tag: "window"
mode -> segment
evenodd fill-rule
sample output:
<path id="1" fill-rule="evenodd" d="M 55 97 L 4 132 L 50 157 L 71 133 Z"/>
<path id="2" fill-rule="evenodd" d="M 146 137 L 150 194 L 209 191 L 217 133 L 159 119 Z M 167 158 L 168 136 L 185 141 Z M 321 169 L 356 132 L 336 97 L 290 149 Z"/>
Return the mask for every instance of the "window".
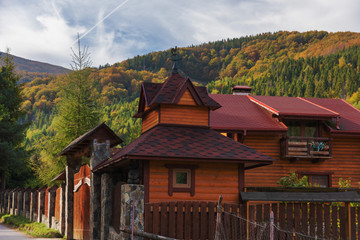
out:
<path id="1" fill-rule="evenodd" d="M 168 178 L 168 192 L 169 196 L 173 196 L 173 192 L 189 192 L 191 196 L 195 196 L 195 169 L 198 167 L 195 165 L 164 165 L 169 169 Z"/>
<path id="2" fill-rule="evenodd" d="M 303 122 L 291 120 L 288 120 L 284 121 L 284 122 L 287 127 L 288 127 L 287 136 L 294 137 L 319 137 L 320 135 L 319 121 L 305 121 Z"/>
<path id="3" fill-rule="evenodd" d="M 182 169 L 174 168 L 173 171 L 173 187 L 178 188 L 190 188 L 191 186 L 191 169 Z"/>
<path id="4" fill-rule="evenodd" d="M 300 176 L 298 177 L 308 176 L 308 180 L 312 185 L 312 187 L 324 187 L 322 188 L 330 187 L 332 186 L 331 181 L 332 183 L 332 176 L 333 172 L 295 172 Z"/>

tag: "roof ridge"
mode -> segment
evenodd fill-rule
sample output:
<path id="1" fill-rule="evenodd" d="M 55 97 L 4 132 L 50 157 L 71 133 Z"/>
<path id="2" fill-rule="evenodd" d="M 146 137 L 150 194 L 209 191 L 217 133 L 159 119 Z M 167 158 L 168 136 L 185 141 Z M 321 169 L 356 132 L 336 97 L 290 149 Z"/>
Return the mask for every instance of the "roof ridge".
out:
<path id="1" fill-rule="evenodd" d="M 320 105 L 312 102 L 308 100 L 301 97 L 297 97 L 297 98 L 313 105 L 319 107 L 323 109 L 331 112 L 338 115 L 339 117 L 340 115 L 340 114 L 334 111 Z"/>
<path id="2" fill-rule="evenodd" d="M 161 87 L 155 95 L 152 100 L 149 104 L 148 106 L 150 106 L 157 98 L 162 91 L 164 89 L 165 85 L 174 74 L 173 73 L 169 76 L 168 77 L 162 84 Z"/>
<path id="3" fill-rule="evenodd" d="M 339 99 L 342 101 L 357 111 L 360 112 L 360 110 L 354 106 L 343 99 Z"/>
<path id="4" fill-rule="evenodd" d="M 261 107 L 262 107 L 279 116 L 280 112 L 274 108 L 273 108 L 270 106 L 266 104 L 261 101 L 254 98 L 248 95 L 245 96 L 248 98 L 249 98 L 249 100 L 253 102 Z"/>

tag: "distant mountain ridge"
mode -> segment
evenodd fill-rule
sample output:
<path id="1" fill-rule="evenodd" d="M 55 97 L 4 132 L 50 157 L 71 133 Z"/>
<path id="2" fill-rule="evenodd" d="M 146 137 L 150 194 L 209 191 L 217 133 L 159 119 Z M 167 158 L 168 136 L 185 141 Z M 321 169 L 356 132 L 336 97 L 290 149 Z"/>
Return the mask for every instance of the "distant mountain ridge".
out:
<path id="1" fill-rule="evenodd" d="M 60 66 L 54 65 L 47 63 L 31 60 L 20 57 L 10 54 L 13 58 L 13 62 L 15 63 L 16 67 L 16 71 L 22 76 L 21 78 L 21 82 L 25 82 L 32 81 L 34 78 L 39 77 L 45 77 L 48 75 L 53 75 L 57 76 L 57 75 L 69 73 L 71 70 L 65 68 Z M 7 53 L 1 52 L 0 51 L 1 56 Z M 0 61 L 0 65 L 1 67 L 1 63 Z"/>

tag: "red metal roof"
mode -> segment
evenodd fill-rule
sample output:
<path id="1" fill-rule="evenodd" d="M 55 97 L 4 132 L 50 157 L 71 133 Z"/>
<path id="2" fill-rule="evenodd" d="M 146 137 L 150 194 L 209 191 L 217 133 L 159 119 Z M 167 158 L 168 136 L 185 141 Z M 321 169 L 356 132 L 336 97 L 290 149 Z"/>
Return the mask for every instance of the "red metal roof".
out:
<path id="1" fill-rule="evenodd" d="M 250 96 L 228 95 L 209 95 L 216 101 L 222 105 L 220 109 L 210 112 L 210 128 L 218 130 L 243 130 L 266 131 L 286 131 L 287 127 L 270 116 L 273 114 L 284 117 L 301 118 L 308 118 L 328 120 L 333 122 L 331 131 L 335 133 L 360 133 L 360 111 L 348 103 L 341 99 L 317 98 L 311 98 L 264 96 Z M 336 130 L 336 118 L 339 117 L 339 123 L 340 129 Z"/>
<path id="2" fill-rule="evenodd" d="M 322 106 L 331 110 L 339 113 L 340 115 L 339 124 L 340 128 L 339 130 L 333 129 L 332 128 L 332 132 L 347 133 L 360 133 L 360 111 L 345 101 L 341 99 L 316 98 L 304 98 L 307 100 L 311 102 Z"/>
<path id="3" fill-rule="evenodd" d="M 267 112 L 262 108 L 250 101 L 248 97 L 244 95 L 234 95 L 216 94 L 212 94 L 209 96 L 219 103 L 222 107 L 214 111 L 210 111 L 210 128 L 218 130 L 251 130 L 274 131 L 285 131 L 288 129 L 276 119 L 271 118 Z"/>
<path id="4" fill-rule="evenodd" d="M 317 105 L 298 97 L 289 97 L 267 96 L 248 96 L 250 100 L 259 105 L 265 108 L 272 109 L 274 114 L 284 117 L 299 117 L 322 118 L 335 118 L 339 116 L 339 113 L 329 110 L 322 106 Z"/>
<path id="5" fill-rule="evenodd" d="M 165 159 L 179 160 L 184 161 L 188 160 L 195 161 L 217 161 L 245 163 L 245 167 L 249 168 L 257 166 L 271 164 L 274 159 L 229 138 L 222 135 L 216 131 L 206 128 L 178 126 L 172 126 L 159 125 L 146 132 L 130 144 L 110 158 L 104 161 L 95 167 L 94 171 L 105 168 L 126 159 L 139 159 L 158 160 Z"/>

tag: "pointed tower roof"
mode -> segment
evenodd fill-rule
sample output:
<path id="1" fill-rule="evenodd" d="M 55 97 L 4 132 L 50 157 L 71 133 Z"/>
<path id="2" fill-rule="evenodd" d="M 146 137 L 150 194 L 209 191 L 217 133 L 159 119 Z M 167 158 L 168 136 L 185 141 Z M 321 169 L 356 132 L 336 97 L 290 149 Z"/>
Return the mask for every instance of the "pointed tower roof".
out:
<path id="1" fill-rule="evenodd" d="M 159 104 L 178 104 L 179 100 L 183 95 L 186 90 L 189 90 L 197 106 L 209 107 L 212 111 L 221 107 L 221 105 L 211 98 L 208 93 L 206 87 L 194 86 L 190 78 L 186 78 L 182 76 L 178 73 L 173 71 L 171 75 L 167 78 L 165 82 L 161 84 L 157 83 L 150 83 L 146 82 L 142 83 L 140 99 L 139 107 L 138 111 L 133 117 L 141 117 L 143 111 L 145 111 L 145 107 L 149 108 L 153 108 Z"/>

